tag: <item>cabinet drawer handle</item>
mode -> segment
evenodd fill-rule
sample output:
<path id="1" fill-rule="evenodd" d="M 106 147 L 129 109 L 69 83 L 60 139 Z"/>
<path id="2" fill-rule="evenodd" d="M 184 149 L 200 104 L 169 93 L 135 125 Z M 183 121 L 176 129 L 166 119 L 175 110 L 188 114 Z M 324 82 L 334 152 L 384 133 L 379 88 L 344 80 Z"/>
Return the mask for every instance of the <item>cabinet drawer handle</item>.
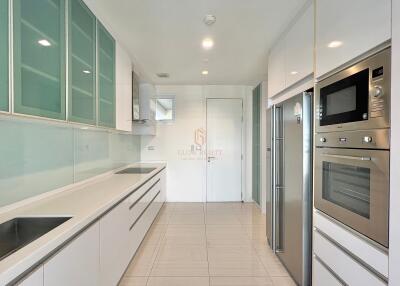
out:
<path id="1" fill-rule="evenodd" d="M 130 232 L 132 229 L 139 220 L 150 206 L 153 202 L 158 196 L 160 194 L 161 190 L 160 189 L 151 201 L 150 201 L 146 207 L 137 218 L 130 227 L 129 230 Z"/>
<path id="2" fill-rule="evenodd" d="M 155 183 L 151 185 L 149 189 L 138 198 L 129 208 L 129 210 L 133 210 L 131 209 L 148 193 L 160 180 L 159 178 Z"/>

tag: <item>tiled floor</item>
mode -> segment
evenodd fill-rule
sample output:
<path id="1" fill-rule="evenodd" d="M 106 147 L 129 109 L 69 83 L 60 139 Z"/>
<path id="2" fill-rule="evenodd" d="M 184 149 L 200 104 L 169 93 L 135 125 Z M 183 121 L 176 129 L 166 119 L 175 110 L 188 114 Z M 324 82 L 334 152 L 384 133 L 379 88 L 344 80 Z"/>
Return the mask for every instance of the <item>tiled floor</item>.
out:
<path id="1" fill-rule="evenodd" d="M 265 230 L 265 218 L 254 204 L 230 203 L 213 203 L 209 204 L 195 203 L 169 203 L 164 206 L 137 253 L 120 284 L 122 286 L 220 286 L 278 286 L 288 286 L 294 284 L 285 269 L 266 245 Z"/>

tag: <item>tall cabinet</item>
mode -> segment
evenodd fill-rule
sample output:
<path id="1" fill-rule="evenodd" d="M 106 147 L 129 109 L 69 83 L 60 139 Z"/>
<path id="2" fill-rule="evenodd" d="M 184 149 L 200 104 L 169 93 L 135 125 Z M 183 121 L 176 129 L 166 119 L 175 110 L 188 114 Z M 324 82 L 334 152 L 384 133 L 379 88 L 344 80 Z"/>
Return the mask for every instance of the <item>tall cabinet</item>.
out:
<path id="1" fill-rule="evenodd" d="M 9 80 L 8 71 L 8 58 L 9 60 L 8 53 L 9 55 L 8 46 L 9 43 L 8 40 L 9 35 L 8 30 L 8 0 L 0 0 L 0 111 L 9 111 L 9 91 L 8 78 Z"/>

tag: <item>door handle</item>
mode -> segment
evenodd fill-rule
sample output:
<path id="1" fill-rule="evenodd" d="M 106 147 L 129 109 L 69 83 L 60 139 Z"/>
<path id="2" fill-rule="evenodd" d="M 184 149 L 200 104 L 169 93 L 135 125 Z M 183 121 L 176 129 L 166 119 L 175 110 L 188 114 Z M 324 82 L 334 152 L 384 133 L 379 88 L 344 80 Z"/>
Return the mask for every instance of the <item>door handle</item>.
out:
<path id="1" fill-rule="evenodd" d="M 362 161 L 370 161 L 373 159 L 370 157 L 354 156 L 340 155 L 326 154 L 322 154 L 323 156 L 328 157 L 342 159 L 346 159 Z"/>
<path id="2" fill-rule="evenodd" d="M 207 160 L 209 161 L 207 162 L 212 162 L 210 161 L 216 159 L 216 157 L 210 156 L 209 156 Z"/>

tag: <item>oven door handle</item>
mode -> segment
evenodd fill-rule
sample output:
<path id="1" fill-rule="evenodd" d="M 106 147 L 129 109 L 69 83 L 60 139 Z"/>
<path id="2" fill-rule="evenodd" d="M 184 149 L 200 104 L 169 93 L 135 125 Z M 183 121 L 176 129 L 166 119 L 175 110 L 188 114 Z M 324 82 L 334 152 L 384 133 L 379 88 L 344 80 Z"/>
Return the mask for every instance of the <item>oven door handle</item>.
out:
<path id="1" fill-rule="evenodd" d="M 340 155 L 326 154 L 322 154 L 323 156 L 328 157 L 334 158 L 345 159 L 361 161 L 370 161 L 373 159 L 370 157 L 366 157 L 354 156 Z"/>

